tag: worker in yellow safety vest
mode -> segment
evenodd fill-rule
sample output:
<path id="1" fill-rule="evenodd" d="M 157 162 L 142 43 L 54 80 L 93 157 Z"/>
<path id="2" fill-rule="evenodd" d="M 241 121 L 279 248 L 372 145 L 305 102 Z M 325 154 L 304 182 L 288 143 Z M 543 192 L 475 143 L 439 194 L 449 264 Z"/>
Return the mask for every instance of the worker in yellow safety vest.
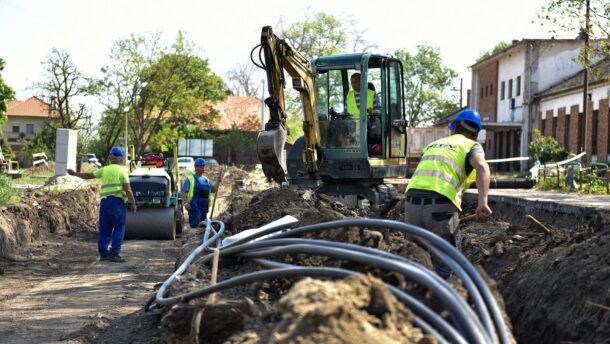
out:
<path id="1" fill-rule="evenodd" d="M 361 94 L 360 89 L 361 85 L 360 83 L 361 77 L 361 73 L 355 73 L 351 75 L 350 80 L 352 88 L 347 94 L 346 102 L 347 108 L 347 112 L 351 120 L 359 120 L 360 116 L 360 106 Z M 368 114 L 371 115 L 375 113 L 379 113 L 380 103 L 376 98 L 375 89 L 367 86 L 367 90 L 366 101 L 367 105 L 366 109 Z"/>
<path id="2" fill-rule="evenodd" d="M 90 173 L 81 173 L 68 169 L 67 172 L 71 175 L 85 179 L 102 178 L 102 183 L 100 189 L 99 224 L 98 249 L 100 256 L 100 261 L 121 262 L 126 262 L 120 255 L 120 251 L 125 232 L 126 214 L 126 202 L 129 201 L 130 210 L 135 212 L 137 208 L 133 193 L 129 183 L 128 171 L 126 167 L 121 165 L 124 158 L 123 150 L 117 146 L 111 149 L 109 156 L 110 165 L 98 169 Z M 112 241 L 112 247 L 108 247 Z"/>
<path id="3" fill-rule="evenodd" d="M 181 193 L 182 201 L 189 214 L 189 223 L 191 228 L 195 228 L 203 221 L 207 219 L 210 192 L 213 192 L 213 184 L 208 178 L 203 175 L 206 162 L 204 158 L 197 158 L 195 161 L 195 174 L 188 176 L 184 182 Z"/>
<path id="4" fill-rule="evenodd" d="M 461 205 L 463 192 L 476 180 L 478 195 L 478 203 L 475 214 L 479 220 L 486 220 L 493 214 L 488 205 L 488 198 L 490 175 L 489 167 L 485 159 L 483 148 L 476 140 L 481 127 L 480 117 L 477 111 L 472 109 L 466 109 L 459 113 L 449 126 L 451 136 L 433 142 L 424 148 L 421 160 L 408 184 L 406 191 L 405 214 L 405 222 L 424 228 L 440 236 L 455 246 L 455 234 L 459 224 L 459 214 L 462 210 Z M 432 257 L 437 273 L 447 279 L 451 273 L 450 269 L 438 259 Z"/>

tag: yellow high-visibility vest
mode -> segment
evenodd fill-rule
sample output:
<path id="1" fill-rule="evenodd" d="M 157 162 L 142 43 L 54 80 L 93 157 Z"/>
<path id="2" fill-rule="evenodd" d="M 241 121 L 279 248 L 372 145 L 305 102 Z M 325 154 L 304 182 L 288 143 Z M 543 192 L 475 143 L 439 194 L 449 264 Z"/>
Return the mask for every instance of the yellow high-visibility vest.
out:
<path id="1" fill-rule="evenodd" d="M 347 95 L 346 104 L 347 102 L 347 111 L 350 116 L 350 118 L 354 120 L 358 120 L 360 115 L 360 110 L 358 106 L 358 102 L 356 100 L 355 92 L 352 90 L 350 90 Z M 367 109 L 372 108 L 374 102 L 375 92 L 371 90 L 367 90 Z"/>
<path id="2" fill-rule="evenodd" d="M 126 203 L 127 197 L 122 185 L 129 183 L 129 179 L 128 172 L 125 166 L 114 164 L 112 164 L 98 169 L 93 172 L 93 175 L 97 178 L 102 178 L 102 183 L 100 189 L 100 199 L 103 199 L 109 196 L 117 197 L 123 199 Z"/>
<path id="3" fill-rule="evenodd" d="M 186 178 L 189 180 L 189 189 L 187 193 L 188 202 L 191 202 L 194 197 L 195 183 L 196 183 L 195 180 L 194 175 L 190 175 Z M 202 176 L 208 184 L 209 186 L 209 179 L 205 176 L 202 175 Z M 210 187 L 210 193 L 211 191 L 211 185 Z"/>
<path id="4" fill-rule="evenodd" d="M 416 189 L 432 191 L 436 192 L 448 198 L 461 212 L 461 198 L 463 191 L 467 189 L 476 179 L 476 170 L 474 169 L 467 175 L 465 174 L 466 168 L 466 156 L 477 142 L 467 138 L 460 134 L 456 134 L 436 141 L 424 148 L 424 152 L 415 172 L 408 184 L 407 191 L 410 189 Z"/>

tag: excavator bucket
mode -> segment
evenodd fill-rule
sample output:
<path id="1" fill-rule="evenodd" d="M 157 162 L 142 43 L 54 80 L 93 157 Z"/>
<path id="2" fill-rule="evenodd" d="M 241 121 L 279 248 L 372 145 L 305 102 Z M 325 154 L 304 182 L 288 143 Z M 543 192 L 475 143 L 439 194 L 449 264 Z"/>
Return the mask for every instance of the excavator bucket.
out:
<path id="1" fill-rule="evenodd" d="M 263 171 L 266 177 L 275 181 L 280 184 L 286 181 L 286 155 L 284 147 L 287 137 L 287 130 L 280 124 L 277 129 L 267 130 L 261 132 L 257 139 L 257 153 L 262 166 Z"/>

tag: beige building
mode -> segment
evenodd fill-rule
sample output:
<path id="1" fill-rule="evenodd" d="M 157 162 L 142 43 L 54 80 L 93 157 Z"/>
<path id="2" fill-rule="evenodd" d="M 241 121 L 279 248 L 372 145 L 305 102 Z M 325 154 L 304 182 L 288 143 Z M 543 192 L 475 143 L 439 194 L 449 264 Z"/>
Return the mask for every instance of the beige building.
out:
<path id="1" fill-rule="evenodd" d="M 3 127 L 3 131 L 4 137 L 13 150 L 19 150 L 26 144 L 20 138 L 27 140 L 32 139 L 43 130 L 46 124 L 52 119 L 58 117 L 58 114 L 50 109 L 49 105 L 45 103 L 37 97 L 33 96 L 23 101 L 16 100 L 8 102 L 7 119 Z"/>

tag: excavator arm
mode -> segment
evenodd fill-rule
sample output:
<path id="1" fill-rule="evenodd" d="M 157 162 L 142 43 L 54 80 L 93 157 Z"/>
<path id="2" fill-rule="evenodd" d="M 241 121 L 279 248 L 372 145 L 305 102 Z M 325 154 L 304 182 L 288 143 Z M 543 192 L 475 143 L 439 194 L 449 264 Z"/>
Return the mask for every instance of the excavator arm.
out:
<path id="1" fill-rule="evenodd" d="M 269 96 L 265 101 L 270 113 L 269 121 L 265 125 L 265 130 L 258 135 L 257 142 L 257 153 L 265 175 L 279 183 L 286 181 L 286 159 L 284 147 L 287 135 L 285 96 L 284 92 L 285 84 L 284 69 L 292 78 L 292 87 L 300 92 L 304 114 L 303 126 L 305 143 L 303 154 L 303 161 L 309 174 L 313 176 L 317 173 L 317 152 L 319 148 L 320 138 L 318 118 L 316 112 L 314 78 L 309 61 L 303 55 L 296 51 L 286 42 L 275 35 L 270 25 L 262 28 L 261 39 L 261 47 L 265 62 L 258 66 L 265 69 L 267 76 Z"/>

